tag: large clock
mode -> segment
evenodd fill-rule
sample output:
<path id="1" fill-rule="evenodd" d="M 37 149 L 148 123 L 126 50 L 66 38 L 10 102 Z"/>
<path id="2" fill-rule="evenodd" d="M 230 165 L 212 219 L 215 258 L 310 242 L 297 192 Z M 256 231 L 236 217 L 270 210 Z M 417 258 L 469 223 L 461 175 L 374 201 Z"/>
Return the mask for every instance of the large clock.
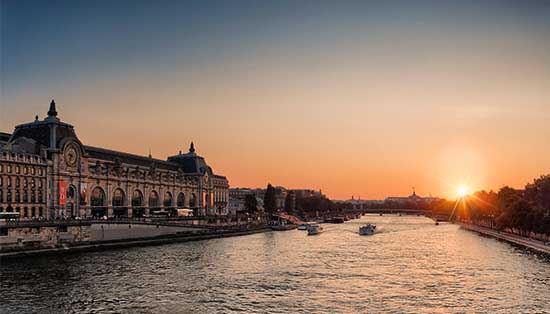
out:
<path id="1" fill-rule="evenodd" d="M 76 149 L 73 145 L 69 146 L 68 146 L 64 153 L 65 157 L 66 164 L 69 166 L 75 166 L 78 160 L 78 153 Z"/>

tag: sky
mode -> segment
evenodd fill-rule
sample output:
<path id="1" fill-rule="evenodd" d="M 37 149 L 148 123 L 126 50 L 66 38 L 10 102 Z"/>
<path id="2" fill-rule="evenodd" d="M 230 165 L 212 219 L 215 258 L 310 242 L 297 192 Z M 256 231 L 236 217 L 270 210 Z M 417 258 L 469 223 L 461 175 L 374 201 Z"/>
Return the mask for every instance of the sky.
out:
<path id="1" fill-rule="evenodd" d="M 11 132 L 16 124 L 32 121 L 35 115 L 45 116 L 51 99 L 56 101 L 60 119 L 72 124 L 84 144 L 123 151 L 163 159 L 189 147 L 190 141 L 218 174 L 226 175 L 232 187 L 263 187 L 269 182 L 291 188 L 319 189 L 333 199 L 373 199 L 410 194 L 413 186 L 421 196 L 453 197 L 457 186 L 466 185 L 470 190 L 499 188 L 505 185 L 520 187 L 541 175 L 550 173 L 550 1 L 138 1 L 20 1 L 0 0 L 0 131 Z"/>

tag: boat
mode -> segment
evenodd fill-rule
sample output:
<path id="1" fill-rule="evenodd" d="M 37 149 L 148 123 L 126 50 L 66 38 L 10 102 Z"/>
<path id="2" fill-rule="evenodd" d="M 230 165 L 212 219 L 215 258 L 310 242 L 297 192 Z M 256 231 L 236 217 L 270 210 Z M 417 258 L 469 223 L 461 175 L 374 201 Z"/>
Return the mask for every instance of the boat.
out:
<path id="1" fill-rule="evenodd" d="M 299 230 L 305 230 L 303 231 L 307 230 L 307 229 L 309 225 L 310 224 L 301 224 L 296 228 Z"/>
<path id="2" fill-rule="evenodd" d="M 375 233 L 376 225 L 368 223 L 368 224 L 365 225 L 360 227 L 359 230 L 359 234 L 362 235 L 371 235 Z"/>
<path id="3" fill-rule="evenodd" d="M 275 225 L 271 225 L 270 227 L 272 231 L 286 231 L 296 229 L 296 225 L 292 224 L 279 224 Z"/>
<path id="4" fill-rule="evenodd" d="M 307 227 L 308 236 L 309 235 L 317 235 L 323 232 L 323 228 L 320 225 L 316 224 L 312 224 Z"/>

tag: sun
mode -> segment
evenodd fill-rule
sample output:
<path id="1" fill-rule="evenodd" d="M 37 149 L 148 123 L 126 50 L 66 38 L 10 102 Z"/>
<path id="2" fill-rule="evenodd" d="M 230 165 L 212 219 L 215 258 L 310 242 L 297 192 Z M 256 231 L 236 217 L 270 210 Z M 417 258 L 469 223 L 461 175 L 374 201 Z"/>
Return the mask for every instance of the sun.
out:
<path id="1" fill-rule="evenodd" d="M 457 188 L 457 192 L 458 196 L 462 198 L 467 196 L 469 193 L 469 191 L 467 187 L 463 185 L 462 185 Z"/>

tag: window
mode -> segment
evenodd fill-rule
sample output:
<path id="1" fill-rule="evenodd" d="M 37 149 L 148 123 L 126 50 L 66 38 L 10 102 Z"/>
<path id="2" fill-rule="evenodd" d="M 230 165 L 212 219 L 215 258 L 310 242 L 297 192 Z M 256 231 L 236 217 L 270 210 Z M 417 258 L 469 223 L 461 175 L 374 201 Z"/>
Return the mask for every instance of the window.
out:
<path id="1" fill-rule="evenodd" d="M 185 197 L 184 193 L 180 193 L 178 194 L 177 203 L 177 207 L 181 208 L 185 207 Z"/>
<path id="2" fill-rule="evenodd" d="M 31 167 L 31 174 L 34 175 L 35 175 L 35 168 L 33 167 Z"/>
<path id="3" fill-rule="evenodd" d="M 3 185 L 3 179 L 0 175 L 0 187 L 4 186 Z"/>
<path id="4" fill-rule="evenodd" d="M 143 206 L 143 195 L 140 190 L 136 190 L 133 192 L 132 199 L 132 206 L 134 207 L 138 207 Z"/>
<path id="5" fill-rule="evenodd" d="M 35 193 L 33 192 L 31 192 L 31 203 L 35 203 L 36 199 Z"/>
<path id="6" fill-rule="evenodd" d="M 18 177 L 16 177 L 15 184 L 15 185 L 18 189 L 20 186 L 20 178 Z"/>
<path id="7" fill-rule="evenodd" d="M 70 200 L 75 198 L 75 190 L 73 186 L 69 186 L 66 192 L 66 197 L 69 201 Z M 39 179 L 39 186 L 41 186 L 41 182 Z"/>
<path id="8" fill-rule="evenodd" d="M 43 196 L 42 191 L 39 191 L 38 194 L 38 201 L 39 203 L 43 203 Z"/>
<path id="9" fill-rule="evenodd" d="M 33 188 L 34 190 L 35 186 L 35 179 L 33 179 L 35 178 L 31 179 L 31 188 Z"/>
<path id="10" fill-rule="evenodd" d="M 23 192 L 23 202 L 26 203 L 28 202 L 28 192 L 29 191 L 25 190 Z"/>
<path id="11" fill-rule="evenodd" d="M 18 203 L 20 202 L 20 192 L 21 191 L 17 190 L 15 192 L 15 202 Z"/>
<path id="12" fill-rule="evenodd" d="M 38 188 L 41 189 L 42 187 L 42 180 L 39 179 L 38 182 Z"/>
<path id="13" fill-rule="evenodd" d="M 7 172 L 10 173 L 11 173 L 12 169 L 11 165 L 7 165 Z"/>
<path id="14" fill-rule="evenodd" d="M 3 172 L 3 164 L 0 164 L 0 173 Z"/>
<path id="15" fill-rule="evenodd" d="M 166 192 L 164 196 L 164 200 L 163 203 L 164 207 L 171 207 L 172 205 L 172 196 L 170 192 Z"/>
<path id="16" fill-rule="evenodd" d="M 7 193 L 7 202 L 10 203 L 11 203 L 12 199 L 12 197 L 11 190 L 8 190 Z"/>
<path id="17" fill-rule="evenodd" d="M 24 174 L 28 174 L 28 168 L 26 165 L 24 168 Z"/>
<path id="18" fill-rule="evenodd" d="M 92 191 L 91 200 L 91 205 L 94 206 L 105 206 L 105 194 L 103 190 L 101 188 L 97 187 Z"/>
<path id="19" fill-rule="evenodd" d="M 20 173 L 20 167 L 18 164 L 15 169 L 17 175 L 18 174 Z"/>
<path id="20" fill-rule="evenodd" d="M 3 201 L 3 191 L 4 190 L 0 189 L 0 203 L 4 202 Z"/>
<path id="21" fill-rule="evenodd" d="M 159 200 L 158 193 L 154 191 L 152 191 L 149 196 L 149 207 L 158 207 L 159 205 Z"/>
<path id="22" fill-rule="evenodd" d="M 120 189 L 116 189 L 113 194 L 112 205 L 115 206 L 124 206 L 124 192 L 119 188 Z"/>
<path id="23" fill-rule="evenodd" d="M 11 182 L 12 182 L 10 177 L 8 177 L 7 180 L 7 186 L 10 187 L 11 187 Z"/>
<path id="24" fill-rule="evenodd" d="M 43 174 L 43 170 L 41 167 L 39 170 L 39 175 L 42 176 Z"/>
<path id="25" fill-rule="evenodd" d="M 24 178 L 23 183 L 24 188 L 27 188 L 28 186 L 28 182 L 27 178 Z"/>

